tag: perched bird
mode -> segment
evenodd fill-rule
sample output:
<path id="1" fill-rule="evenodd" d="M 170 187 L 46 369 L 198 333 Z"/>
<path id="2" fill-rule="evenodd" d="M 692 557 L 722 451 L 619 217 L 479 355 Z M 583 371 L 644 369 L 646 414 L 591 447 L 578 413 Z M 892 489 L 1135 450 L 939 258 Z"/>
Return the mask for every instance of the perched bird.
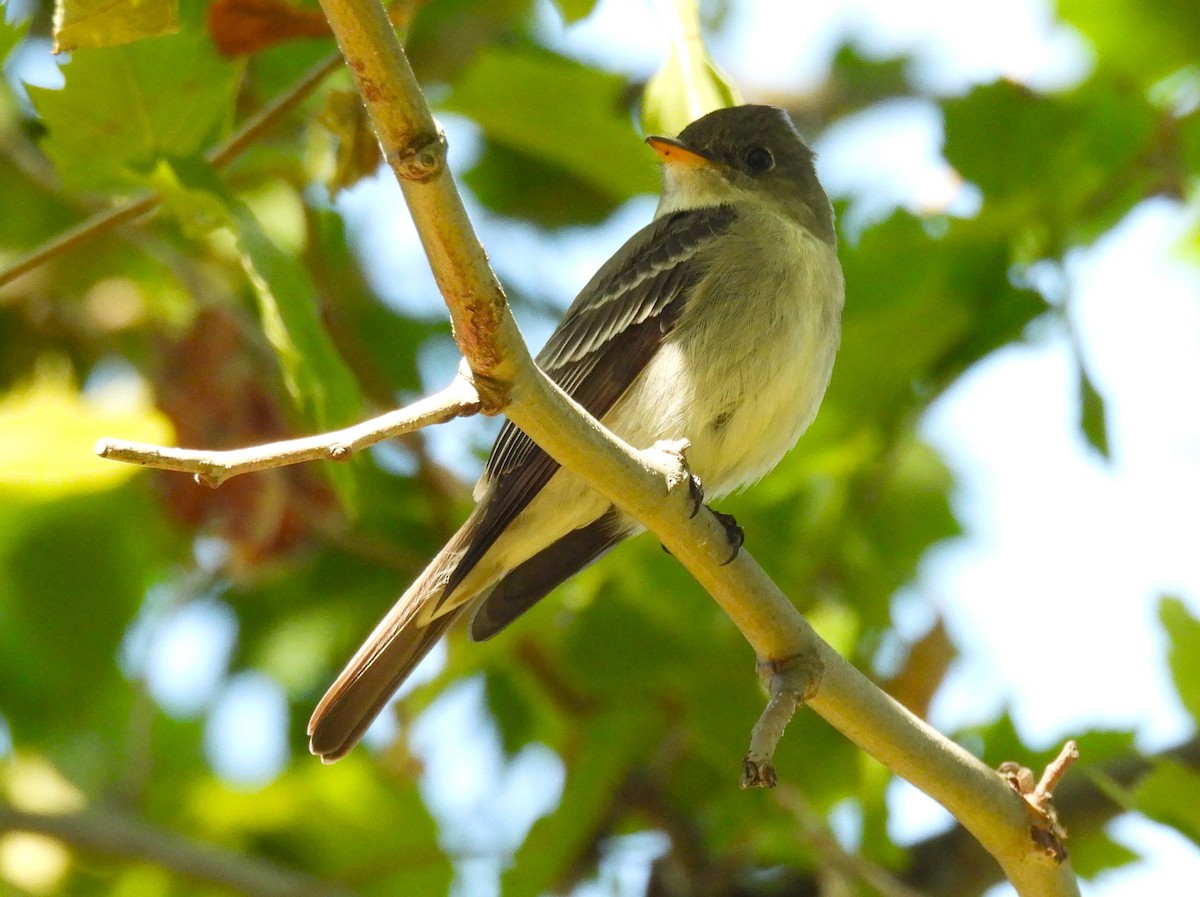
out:
<path id="1" fill-rule="evenodd" d="M 688 125 L 677 138 L 649 137 L 647 141 L 664 162 L 663 189 L 654 220 L 629 239 L 583 288 L 537 358 L 538 365 L 584 408 L 632 446 L 642 448 L 664 439 L 689 439 L 688 464 L 712 499 L 759 479 L 774 466 L 813 420 L 828 384 L 839 339 L 844 292 L 832 208 L 815 174 L 812 154 L 783 109 L 748 105 L 714 111 Z M 554 588 L 641 527 L 559 464 L 510 423 L 504 424 L 475 491 L 476 507 L 464 524 L 377 626 L 317 706 L 308 725 L 311 751 L 329 763 L 347 753 L 421 659 L 459 617 L 470 615 L 472 639 L 489 639 Z"/>

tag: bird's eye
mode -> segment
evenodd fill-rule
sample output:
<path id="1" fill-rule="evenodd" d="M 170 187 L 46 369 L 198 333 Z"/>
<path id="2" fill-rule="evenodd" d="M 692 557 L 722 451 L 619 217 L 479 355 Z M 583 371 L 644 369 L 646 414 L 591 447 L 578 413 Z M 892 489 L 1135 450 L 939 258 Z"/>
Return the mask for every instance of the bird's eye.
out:
<path id="1" fill-rule="evenodd" d="M 754 147 L 745 155 L 745 164 L 750 171 L 756 173 L 763 173 L 771 170 L 775 166 L 775 161 L 771 152 L 766 147 Z"/>

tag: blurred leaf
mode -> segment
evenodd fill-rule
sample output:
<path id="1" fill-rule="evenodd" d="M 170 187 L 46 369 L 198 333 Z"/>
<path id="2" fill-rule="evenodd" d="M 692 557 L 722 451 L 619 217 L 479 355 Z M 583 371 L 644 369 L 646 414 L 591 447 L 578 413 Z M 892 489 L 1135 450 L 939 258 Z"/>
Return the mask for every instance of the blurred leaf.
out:
<path id="1" fill-rule="evenodd" d="M 367 116 L 365 108 L 358 94 L 344 90 L 332 90 L 327 93 L 325 104 L 318 118 L 335 140 L 335 161 L 334 170 L 327 184 L 331 198 L 335 198 L 343 190 L 374 174 L 382 160 L 382 151 Z"/>
<path id="2" fill-rule="evenodd" d="M 910 645 L 902 667 L 884 685 L 889 694 L 919 717 L 925 718 L 930 704 L 943 682 L 952 662 L 958 657 L 959 651 L 949 636 L 942 617 L 938 616 L 933 625 L 923 635 Z"/>
<path id="3" fill-rule="evenodd" d="M 318 432 L 348 425 L 360 417 L 363 405 L 356 381 L 334 345 L 322 322 L 311 278 L 297 258 L 279 248 L 246 205 L 227 192 L 207 165 L 178 163 L 170 170 L 179 180 L 173 183 L 162 182 L 169 206 L 195 209 L 194 215 L 224 216 L 235 235 L 244 271 L 257 297 L 263 332 L 277 355 L 287 390 L 307 425 Z M 355 481 L 350 468 L 338 464 L 323 466 L 346 508 L 353 509 L 357 506 Z"/>
<path id="4" fill-rule="evenodd" d="M 1084 366 L 1081 361 L 1076 367 L 1079 380 L 1080 399 L 1079 425 L 1089 444 L 1106 459 L 1111 459 L 1108 437 L 1107 418 L 1104 397 L 1099 393 Z"/>
<path id="5" fill-rule="evenodd" d="M 1167 660 L 1178 696 L 1195 723 L 1200 724 L 1200 621 L 1189 612 L 1183 601 L 1175 597 L 1163 597 L 1159 604 L 1159 617 L 1169 641 Z"/>
<path id="6" fill-rule="evenodd" d="M 868 58 L 853 43 L 844 43 L 836 50 L 831 67 L 829 89 L 836 92 L 836 100 L 831 104 L 839 115 L 843 117 L 879 101 L 909 95 L 914 92 L 907 76 L 912 60 L 907 57 L 891 57 L 882 59 Z"/>
<path id="7" fill-rule="evenodd" d="M 320 10 L 301 7 L 285 0 L 213 0 L 208 9 L 208 30 L 220 53 L 227 57 L 255 53 L 282 42 L 303 38 L 332 37 L 328 22 Z"/>
<path id="8" fill-rule="evenodd" d="M 536 897 L 560 889 L 573 869 L 585 858 L 605 822 L 608 808 L 628 777 L 630 768 L 642 760 L 653 749 L 659 726 L 651 722 L 639 708 L 625 706 L 612 708 L 589 718 L 575 729 L 574 744 L 567 749 L 564 759 L 568 768 L 565 788 L 559 806 L 549 815 L 536 822 L 503 879 L 503 893 L 512 897 Z"/>
<path id="9" fill-rule="evenodd" d="M 1058 13 L 1064 20 L 1077 27 L 1092 44 L 1099 64 L 1139 78 L 1146 84 L 1171 72 L 1178 67 L 1194 63 L 1200 55 L 1200 30 L 1193 14 L 1195 10 L 1190 0 L 1058 0 Z"/>
<path id="10" fill-rule="evenodd" d="M 865 232 L 857 245 L 844 246 L 840 253 L 847 284 L 847 299 L 843 322 L 843 338 L 830 388 L 815 426 L 805 438 L 806 445 L 815 438 L 845 440 L 847 427 L 862 428 L 864 421 L 894 419 L 919 401 L 923 390 L 962 371 L 992 348 L 1019 337 L 1026 324 L 1046 308 L 1037 294 L 1013 287 L 1007 275 L 1012 261 L 1008 238 L 974 222 L 954 222 L 945 237 L 931 238 L 918 219 L 900 212 Z"/>
<path id="11" fill-rule="evenodd" d="M 113 437 L 170 445 L 173 436 L 169 422 L 149 406 L 145 395 L 122 395 L 120 385 L 108 390 L 107 405 L 101 396 L 85 398 L 73 386 L 63 360 L 44 359 L 32 382 L 0 398 L 0 496 L 48 499 L 110 489 L 140 473 L 137 466 L 99 459 L 92 449 L 100 438 Z"/>
<path id="12" fill-rule="evenodd" d="M 195 156 L 228 129 L 240 67 L 222 60 L 208 41 L 199 36 L 183 34 L 142 41 L 123 47 L 77 51 L 63 70 L 67 84 L 60 91 L 30 86 L 28 92 L 49 133 L 42 146 L 55 165 L 61 178 L 72 189 L 103 189 L 141 184 L 143 176 L 162 158 Z"/>
<path id="13" fill-rule="evenodd" d="M 194 209 L 227 216 L 237 238 L 244 270 L 258 298 L 263 330 L 279 358 L 287 389 L 308 422 L 321 430 L 348 424 L 359 416 L 362 405 L 356 382 L 325 331 L 316 303 L 315 291 L 308 274 L 296 258 L 280 249 L 270 238 L 248 207 L 227 192 L 206 166 L 177 164 L 172 170 L 179 177 L 180 190 L 168 200 L 191 203 Z"/>
<path id="14" fill-rule="evenodd" d="M 5 59 L 13 48 L 18 45 L 28 32 L 30 21 L 28 17 L 13 21 L 7 16 L 0 16 L 0 59 Z M 10 12 L 11 7 L 7 7 Z"/>
<path id="15" fill-rule="evenodd" d="M 577 176 L 540 156 L 485 140 L 482 154 L 462 179 L 478 200 L 493 211 L 511 217 L 527 219 L 547 228 L 600 223 L 614 211 L 618 203 L 616 198 Z"/>
<path id="16" fill-rule="evenodd" d="M 513 755 L 535 737 L 534 718 L 523 693 L 510 674 L 502 670 L 488 670 L 485 679 L 487 705 L 500 733 L 503 748 L 506 754 Z"/>
<path id="17" fill-rule="evenodd" d="M 1115 840 L 1103 831 L 1085 831 L 1078 835 L 1069 832 L 1070 837 L 1067 843 L 1071 863 L 1076 874 L 1086 879 L 1091 879 L 1105 871 L 1122 867 L 1144 859 L 1141 854 Z"/>
<path id="18" fill-rule="evenodd" d="M 736 89 L 717 68 L 704 46 L 696 0 L 670 0 L 660 5 L 670 42 L 667 59 L 645 86 L 642 107 L 642 123 L 646 133 L 670 136 L 677 135 L 687 124 L 714 110 L 740 104 L 741 100 Z"/>
<path id="19" fill-rule="evenodd" d="M 599 0 L 552 0 L 555 6 L 568 24 L 576 22 L 585 18 L 593 11 Z"/>
<path id="20" fill-rule="evenodd" d="M 572 626 L 564 648 L 564 662 L 574 680 L 591 692 L 602 694 L 609 691 L 629 697 L 654 692 L 666 668 L 677 663 L 681 653 L 668 628 L 658 626 L 635 606 L 622 601 L 615 595 L 603 595 L 590 603 Z M 602 644 L 606 650 L 595 650 Z"/>
<path id="21" fill-rule="evenodd" d="M 54 499 L 7 494 L 0 504 L 0 652 L 0 702 L 17 744 L 49 744 L 52 737 L 60 750 L 74 751 L 81 741 L 90 745 L 78 759 L 92 766 L 116 765 L 94 733 L 101 732 L 109 749 L 119 745 L 123 733 L 109 714 L 130 703 L 131 687 L 117 668 L 117 647 L 146 590 L 176 557 L 177 548 L 160 510 L 139 483 L 127 483 L 115 488 L 61 494 Z"/>
<path id="22" fill-rule="evenodd" d="M 965 97 L 945 102 L 945 157 L 963 176 L 983 189 L 986 206 L 981 222 L 1009 232 L 1009 236 L 1031 259 L 1058 252 L 1071 242 L 1090 241 L 1117 222 L 1151 187 L 1148 167 L 1139 163 L 1139 154 L 1149 150 L 1156 125 L 1156 113 L 1128 85 L 1096 78 L 1063 95 L 1045 96 L 1006 81 L 978 87 Z"/>
<path id="23" fill-rule="evenodd" d="M 355 889 L 366 895 L 447 894 L 453 870 L 437 846 L 436 829 L 411 782 L 385 774 L 360 751 L 330 767 L 306 758 L 270 785 L 251 793 L 239 792 L 212 780 L 199 784 L 187 794 L 187 806 L 179 815 L 194 825 L 204 837 L 254 847 L 274 860 L 310 870 L 312 874 L 340 881 L 370 882 L 369 886 Z"/>
<path id="24" fill-rule="evenodd" d="M 652 155 L 633 134 L 623 96 L 625 88 L 622 78 L 543 51 L 494 48 L 484 53 L 460 78 L 441 107 L 475 120 L 491 143 L 545 162 L 580 180 L 615 203 L 654 188 L 656 171 Z"/>
<path id="25" fill-rule="evenodd" d="M 54 53 L 68 52 L 83 48 L 109 47 L 167 34 L 172 34 L 178 30 L 178 0 L 159 0 L 152 2 L 114 4 L 109 0 L 56 0 L 54 22 Z"/>
<path id="26" fill-rule="evenodd" d="M 517 41 L 531 26 L 532 0 L 440 0 L 421 5 L 406 41 L 406 52 L 422 85 L 439 82 L 452 83 L 482 52 Z"/>
<path id="27" fill-rule="evenodd" d="M 1200 847 L 1200 771 L 1169 760 L 1160 760 L 1154 764 L 1153 770 L 1138 785 L 1134 791 L 1135 807 L 1151 818 L 1175 829 Z"/>

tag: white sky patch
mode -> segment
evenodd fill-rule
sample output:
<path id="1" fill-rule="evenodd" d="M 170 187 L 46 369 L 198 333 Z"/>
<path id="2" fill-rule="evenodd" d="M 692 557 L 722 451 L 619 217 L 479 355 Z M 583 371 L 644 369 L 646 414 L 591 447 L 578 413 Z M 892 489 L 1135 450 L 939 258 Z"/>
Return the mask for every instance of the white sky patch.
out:
<path id="1" fill-rule="evenodd" d="M 915 56 L 914 78 L 918 85 L 944 93 L 959 93 L 974 85 L 1005 77 L 1043 90 L 1063 87 L 1080 80 L 1090 65 L 1090 51 L 1071 29 L 1055 22 L 1048 3 L 1038 0 L 977 0 L 968 4 L 951 0 L 918 0 L 901 4 L 885 0 L 851 0 L 841 3 L 795 5 L 787 0 L 736 4 L 727 36 L 713 42 L 718 61 L 745 90 L 801 90 L 819 85 L 838 46 L 848 40 L 870 59 L 906 55 Z"/>
<path id="2" fill-rule="evenodd" d="M 217 774 L 234 785 L 249 788 L 265 785 L 278 776 L 289 760 L 287 739 L 288 725 L 288 703 L 282 686 L 271 677 L 255 672 L 244 672 L 229 680 L 217 700 L 207 722 L 205 733 L 206 756 Z"/>
<path id="3" fill-rule="evenodd" d="M 147 607 L 129 628 L 123 648 L 125 666 L 130 674 L 143 676 L 149 693 L 168 715 L 183 719 L 196 717 L 210 705 L 225 674 L 237 632 L 237 619 L 232 610 L 221 601 L 202 598 L 164 612 L 157 609 L 161 602 L 148 599 Z"/>

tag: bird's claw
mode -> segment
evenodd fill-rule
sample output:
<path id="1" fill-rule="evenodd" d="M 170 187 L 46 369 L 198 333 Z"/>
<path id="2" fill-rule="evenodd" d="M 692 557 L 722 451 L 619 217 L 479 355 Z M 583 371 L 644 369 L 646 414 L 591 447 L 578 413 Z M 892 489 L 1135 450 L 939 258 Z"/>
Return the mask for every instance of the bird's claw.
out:
<path id="1" fill-rule="evenodd" d="M 688 519 L 694 519 L 703 504 L 704 493 L 703 486 L 699 477 L 691 473 L 689 480 L 689 496 L 693 503 L 693 507 Z"/>
<path id="2" fill-rule="evenodd" d="M 735 560 L 745 540 L 745 531 L 737 522 L 733 515 L 713 510 L 712 512 L 724 529 L 727 540 L 731 550 L 731 555 L 720 565 L 725 566 Z"/>

